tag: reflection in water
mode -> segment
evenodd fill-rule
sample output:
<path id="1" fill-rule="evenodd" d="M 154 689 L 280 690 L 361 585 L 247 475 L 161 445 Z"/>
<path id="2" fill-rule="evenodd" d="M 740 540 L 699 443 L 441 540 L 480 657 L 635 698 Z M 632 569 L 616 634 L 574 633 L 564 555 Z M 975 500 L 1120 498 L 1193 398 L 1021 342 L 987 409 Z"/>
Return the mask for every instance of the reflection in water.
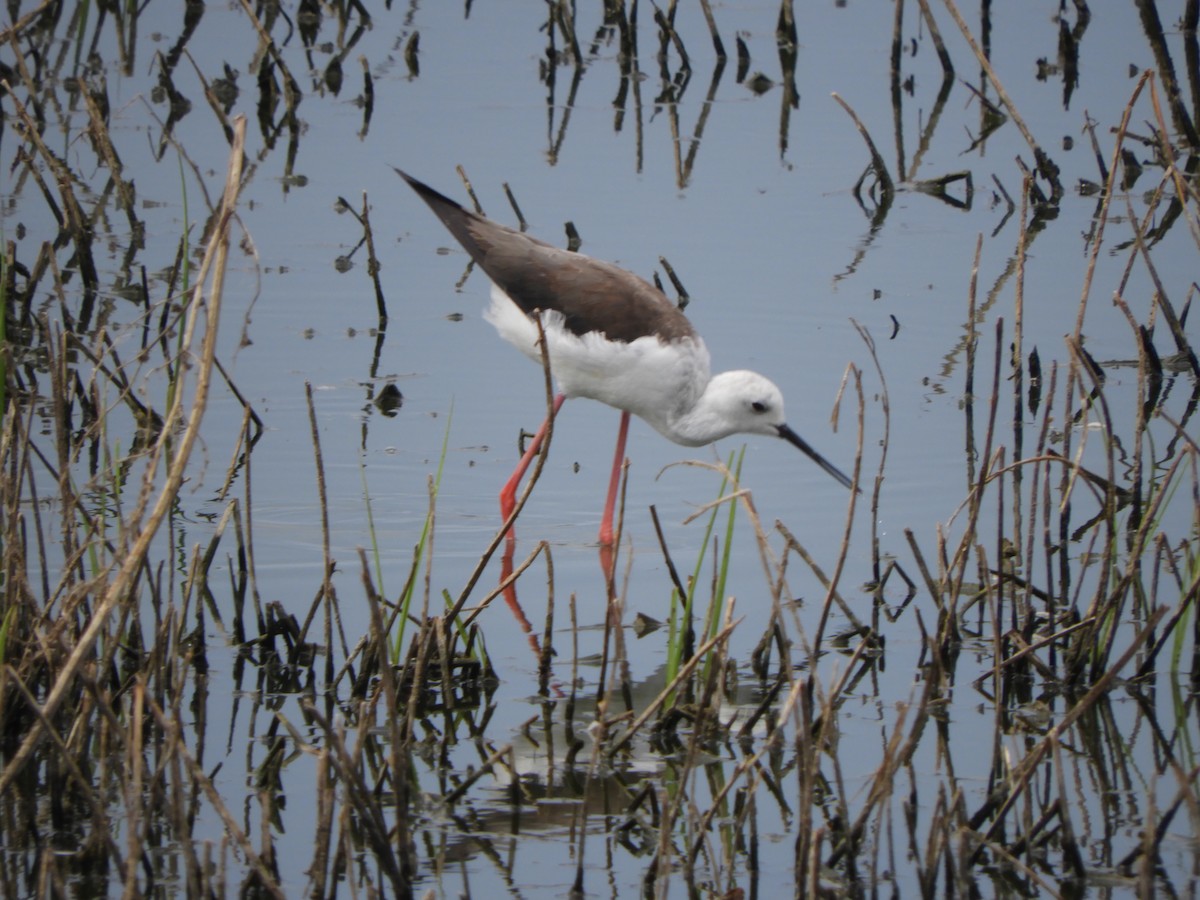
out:
<path id="1" fill-rule="evenodd" d="M 508 599 L 546 596 L 546 625 L 522 630 L 537 658 L 534 678 L 496 670 L 518 658 L 468 612 L 501 530 L 457 597 L 443 583 L 433 478 L 399 593 L 384 593 L 380 544 L 339 571 L 331 502 L 265 500 L 262 434 L 278 430 L 288 385 L 239 383 L 238 354 L 279 335 L 252 319 L 258 272 L 295 265 L 238 231 L 270 204 L 298 219 L 300 187 L 323 183 L 329 215 L 302 222 L 324 250 L 374 298 L 373 340 L 337 378 L 355 380 L 356 459 L 323 461 L 340 413 L 307 401 L 319 491 L 339 468 L 358 468 L 387 423 L 412 428 L 416 413 L 383 351 L 425 340 L 399 312 L 412 270 L 380 275 L 392 238 L 376 233 L 367 196 L 338 199 L 320 152 L 338 141 L 380 141 L 384 124 L 491 134 L 470 118 L 493 99 L 479 82 L 438 92 L 430 73 L 474 55 L 536 57 L 549 166 L 596 141 L 595 121 L 619 137 L 637 174 L 661 165 L 676 192 L 719 186 L 759 141 L 792 172 L 834 141 L 802 142 L 806 62 L 825 36 L 788 0 L 764 23 L 719 4 L 548 3 L 541 30 L 471 45 L 472 3 L 451 24 L 417 2 L 402 11 L 306 2 L 214 5 L 14 3 L 0 61 L 0 152 L 5 156 L 0 474 L 0 894 L 263 895 L 411 894 L 493 876 L 522 896 L 580 891 L 766 895 L 791 882 L 794 895 L 945 894 L 1074 893 L 1101 877 L 1144 895 L 1195 893 L 1196 843 L 1176 840 L 1197 804 L 1195 421 L 1200 373 L 1188 310 L 1197 230 L 1195 96 L 1200 77 L 1193 4 L 1178 34 L 1165 29 L 1155 2 L 1134 3 L 1153 71 L 1135 71 L 1127 98 L 1090 100 L 1087 122 L 1021 116 L 1037 100 L 1021 79 L 1061 78 L 1064 111 L 1103 76 L 1113 13 L 1068 3 L 1050 24 L 984 2 L 970 23 L 955 8 L 896 2 L 878 83 L 836 85 L 865 142 L 866 170 L 851 194 L 867 225 L 838 281 L 853 284 L 906 228 L 905 203 L 934 209 L 937 234 L 921 247 L 940 267 L 973 274 L 962 301 L 892 335 L 929 335 L 945 364 L 927 386 L 961 400 L 953 435 L 919 423 L 935 481 L 963 485 L 958 515 L 886 540 L 882 465 L 863 522 L 824 519 L 845 542 L 835 559 L 818 559 L 784 523 L 764 524 L 741 489 L 738 525 L 758 536 L 765 579 L 733 582 L 725 566 L 735 520 L 719 505 L 697 547 L 662 542 L 664 592 L 623 576 L 613 548 L 601 548 L 599 577 L 555 610 L 554 533 L 523 521 L 533 575 L 502 550 Z M 1032 280 L 1037 255 L 1064 264 L 1083 254 L 1067 341 L 1032 322 L 1063 300 Z M 887 460 L 891 402 L 913 386 L 876 356 L 876 400 L 853 367 L 846 385 L 886 423 L 863 428 Z M 1086 342 L 1097 293 L 1126 326 L 1129 353 L 1099 353 Z M 1096 198 L 1089 222 L 1067 223 L 1067 132 L 1091 152 L 1073 174 Z M 944 259 L 943 235 L 985 206 L 992 215 L 974 260 Z M 236 293 L 246 300 L 231 352 L 215 354 L 204 319 Z M 747 105 L 779 102 L 768 134 L 743 134 L 732 150 L 720 135 Z M 1012 17 L 1058 49 L 1038 67 L 1036 39 L 1004 56 L 995 35 Z M 265 565 L 279 519 L 305 520 L 287 565 Z M 747 666 L 729 650 L 733 627 L 764 627 Z M 604 610 L 599 639 L 577 626 L 576 601 Z M 624 624 L 641 616 L 665 623 L 635 643 Z M 869 92 L 890 102 L 893 153 Z M 191 422 L 201 382 L 214 399 L 204 420 Z M 298 594 L 283 567 L 319 573 Z M 863 46 L 879 39 L 863 14 L 853 21 Z M 236 140 L 246 117 L 259 131 L 244 153 Z M 181 186 L 147 188 L 161 169 Z M 313 360 L 287 360 L 307 382 Z M 737 74 L 724 79 L 731 33 Z"/>

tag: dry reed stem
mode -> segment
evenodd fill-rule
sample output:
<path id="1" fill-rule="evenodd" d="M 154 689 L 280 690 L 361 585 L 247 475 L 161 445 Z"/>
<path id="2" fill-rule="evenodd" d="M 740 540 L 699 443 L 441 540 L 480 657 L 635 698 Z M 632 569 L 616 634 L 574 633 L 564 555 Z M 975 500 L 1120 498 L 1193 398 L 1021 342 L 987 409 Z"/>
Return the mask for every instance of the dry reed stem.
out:
<path id="1" fill-rule="evenodd" d="M 545 394 L 547 407 L 546 431 L 532 471 L 526 479 L 526 486 L 518 498 L 511 513 L 487 547 L 468 579 L 458 598 L 447 613 L 449 619 L 457 618 L 491 558 L 502 542 L 510 532 L 539 479 L 548 456 L 554 430 L 555 410 L 555 397 L 544 327 L 540 317 L 535 317 L 534 321 L 539 333 L 538 345 L 541 353 Z"/>
<path id="2" fill-rule="evenodd" d="M 122 177 L 123 166 L 105 125 L 103 116 L 84 79 L 79 77 L 77 84 L 79 95 L 84 99 L 90 119 L 90 133 L 96 142 L 99 153 L 108 168 L 130 226 L 135 233 L 135 241 L 141 238 L 136 234 L 142 227 L 136 215 L 134 194 L 130 184 Z"/>
<path id="3" fill-rule="evenodd" d="M 502 182 L 502 188 L 516 217 L 520 231 L 525 232 L 528 228 L 528 224 L 523 215 L 522 211 L 508 182 Z"/>
<path id="4" fill-rule="evenodd" d="M 954 67 L 938 26 L 930 8 L 928 0 L 918 0 L 919 7 L 924 21 L 934 44 L 936 53 L 943 70 L 943 79 L 951 79 L 954 74 Z"/>
<path id="5" fill-rule="evenodd" d="M 1081 340 L 1084 317 L 1097 262 L 1103 242 L 1103 238 L 1108 218 L 1108 209 L 1115 192 L 1116 179 L 1120 168 L 1120 153 L 1128 129 L 1134 106 L 1142 90 L 1154 73 L 1148 70 L 1142 73 L 1124 109 L 1114 139 L 1108 179 L 1105 185 L 1099 210 L 1095 218 L 1097 223 L 1085 273 L 1076 325 L 1073 335 L 1076 341 Z"/>
<path id="6" fill-rule="evenodd" d="M 879 440 L 880 451 L 871 498 L 872 561 L 873 575 L 877 585 L 880 581 L 880 553 L 879 522 L 880 500 L 886 468 L 891 429 L 890 410 L 890 398 L 886 379 L 878 355 L 874 340 L 869 330 L 851 317 L 851 322 L 867 349 L 879 380 L 879 404 L 882 415 L 881 436 Z M 857 459 L 861 460 L 864 447 L 865 434 L 860 422 L 857 452 Z M 856 461 L 856 479 L 858 474 L 858 465 Z"/>
<path id="7" fill-rule="evenodd" d="M 819 657 L 825 628 L 827 624 L 830 609 L 848 559 L 855 512 L 859 491 L 858 486 L 861 472 L 865 426 L 865 399 L 863 391 L 861 370 L 852 365 L 853 384 L 857 398 L 858 428 L 858 445 L 856 450 L 854 467 L 851 477 L 851 491 L 844 523 L 842 539 L 835 561 L 833 571 L 826 586 L 826 596 L 822 603 L 822 611 L 813 645 L 814 661 Z"/>
<path id="8" fill-rule="evenodd" d="M 482 763 L 479 768 L 467 775 L 456 788 L 440 798 L 440 802 L 445 806 L 449 807 L 457 803 L 484 774 L 492 773 L 493 769 L 506 756 L 512 756 L 514 746 L 510 743 L 491 753 Z M 515 770 L 511 765 L 508 769 L 515 774 Z"/>
<path id="9" fill-rule="evenodd" d="M 5 43 L 18 37 L 33 21 L 41 16 L 57 0 L 44 0 L 41 4 L 28 12 L 10 26 L 0 31 L 0 43 Z"/>
<path id="10" fill-rule="evenodd" d="M 108 822 L 108 817 L 102 798 L 95 789 L 92 780 L 83 774 L 77 761 L 78 754 L 68 744 L 67 737 L 58 733 L 49 717 L 43 715 L 37 704 L 37 699 L 10 666 L 5 666 L 5 674 L 12 679 L 12 684 L 38 720 L 58 753 L 66 775 L 76 786 L 91 808 L 92 814 L 97 822 Z M 121 862 L 119 851 L 110 834 L 106 832 L 105 836 L 108 850 L 115 864 L 119 866 Z M 120 722 L 114 733 L 121 733 Z M 130 745 L 131 752 L 136 749 Z"/>
<path id="11" fill-rule="evenodd" d="M 697 666 L 704 661 L 709 651 L 726 640 L 742 619 L 740 618 L 726 626 L 700 645 L 690 659 L 682 666 L 676 675 L 625 731 L 621 736 L 608 750 L 608 758 L 612 758 L 632 740 L 640 731 L 642 727 L 667 701 L 690 676 Z"/>
<path id="12" fill-rule="evenodd" d="M 1176 190 L 1176 199 L 1187 219 L 1189 230 L 1196 244 L 1200 249 L 1200 227 L 1195 212 L 1190 210 L 1186 201 L 1190 196 L 1194 202 L 1198 197 L 1196 187 L 1191 183 L 1192 179 L 1179 169 L 1173 147 L 1166 136 L 1169 134 L 1160 105 L 1157 89 L 1153 80 L 1150 83 L 1150 96 L 1160 134 L 1165 146 L 1165 151 L 1162 155 L 1167 177 L 1171 178 Z"/>
<path id="13" fill-rule="evenodd" d="M 265 29 L 255 13 L 248 0 L 240 0 L 242 8 L 259 36 L 262 46 L 271 57 L 273 62 L 283 74 L 285 104 L 290 116 L 294 114 L 302 96 L 296 80 L 293 76 L 274 40 Z"/>
<path id="14" fill-rule="evenodd" d="M 776 520 L 775 527 L 785 539 L 787 549 L 799 556 L 812 572 L 826 592 L 826 597 L 822 605 L 827 607 L 831 600 L 837 603 L 842 612 L 850 622 L 853 628 L 861 634 L 866 634 L 871 630 L 860 621 L 847 601 L 842 597 L 835 581 L 826 574 L 818 562 L 796 538 L 781 520 Z M 808 651 L 814 656 L 819 652 L 819 647 L 815 646 Z"/>
<path id="15" fill-rule="evenodd" d="M 1050 202 L 1056 204 L 1062 193 L 1058 168 L 1045 153 L 1024 121 L 1002 84 L 986 53 L 980 47 L 970 29 L 959 12 L 954 0 L 942 0 L 1004 105 L 1013 121 L 1031 150 L 1043 175 L 1052 185 L 1053 195 Z"/>
<path id="16" fill-rule="evenodd" d="M 331 557 L 328 500 L 326 491 L 324 465 L 311 383 L 305 381 L 305 396 L 310 428 L 310 438 L 313 450 L 321 535 L 322 563 L 322 583 L 318 601 L 325 600 L 327 615 L 331 598 L 333 561 Z M 301 630 L 301 640 L 306 634 L 315 609 L 315 603 Z M 327 665 L 332 666 L 332 651 L 326 655 Z M 332 672 L 327 672 L 327 681 L 332 680 Z M 331 636 L 327 627 L 326 638 Z M 333 644 L 328 643 L 330 652 Z"/>
<path id="17" fill-rule="evenodd" d="M 654 12 L 654 19 L 663 34 L 663 39 L 664 48 L 668 41 L 674 46 L 680 58 L 680 72 L 687 72 L 691 70 L 689 58 L 685 47 L 673 24 L 673 13 L 669 16 L 663 14 L 661 10 L 655 7 Z M 678 147 L 677 139 L 674 146 Z M 665 66 L 665 53 L 663 55 Z"/>
<path id="18" fill-rule="evenodd" d="M 201 69 L 192 56 L 190 51 L 185 48 L 183 54 L 191 64 L 195 75 L 200 84 L 211 111 L 219 123 L 228 143 L 232 143 L 233 137 L 233 129 L 229 122 L 227 115 L 222 107 L 221 103 Z"/>
<path id="19" fill-rule="evenodd" d="M 367 783 L 358 760 L 362 759 L 360 752 L 352 752 L 346 747 L 343 730 L 333 728 L 332 724 L 316 707 L 311 698 L 305 696 L 301 701 L 301 706 L 322 731 L 332 752 L 330 760 L 347 791 L 348 801 L 343 808 L 353 811 L 363 837 L 369 842 L 382 869 L 397 890 L 408 883 L 401 871 L 400 864 L 393 851 L 388 829 L 378 797 Z"/>
<path id="20" fill-rule="evenodd" d="M 830 95 L 849 115 L 863 139 L 866 145 L 871 158 L 871 164 L 869 168 L 873 168 L 882 185 L 882 190 L 885 197 L 889 198 L 895 194 L 895 186 L 888 170 L 886 162 L 877 148 L 870 134 L 853 109 L 836 91 Z"/>
<path id="21" fill-rule="evenodd" d="M 688 593 L 684 587 L 668 548 L 658 515 L 656 506 L 652 504 L 649 509 L 661 553 L 668 572 L 668 576 L 681 601 Z"/>
<path id="22" fill-rule="evenodd" d="M 174 402 L 164 418 L 164 426 L 150 454 L 151 463 L 136 506 L 127 521 L 141 529 L 93 612 L 87 626 L 77 638 L 71 654 L 59 671 L 41 709 L 47 719 L 52 718 L 75 681 L 76 676 L 111 614 L 126 597 L 143 563 L 151 541 L 175 500 L 206 409 L 212 371 L 225 271 L 228 257 L 229 231 L 240 187 L 245 133 L 245 117 L 236 120 L 236 137 L 229 159 L 219 225 L 210 238 L 190 302 L 190 310 L 182 346 L 191 348 L 202 311 L 206 311 L 204 336 L 196 367 L 196 380 L 191 410 L 170 462 L 165 480 L 153 506 L 142 524 L 142 517 L 150 499 L 152 477 L 183 415 L 183 391 L 178 389 Z M 34 726 L 0 775 L 0 795 L 6 791 L 41 739 L 43 729 Z M 206 302 L 202 290 L 211 272 L 212 285 Z"/>
<path id="23" fill-rule="evenodd" d="M 994 799 L 1000 801 L 990 813 L 993 823 L 984 836 L 985 840 L 991 841 L 1004 822 L 1005 816 L 1014 803 L 1022 796 L 1035 772 L 1054 742 L 1059 740 L 1074 723 L 1107 693 L 1117 675 L 1142 647 L 1166 612 L 1166 607 L 1160 607 L 1151 614 L 1146 624 L 1138 633 L 1120 657 L 1091 687 L 1086 694 L 1065 713 L 1060 721 L 1047 732 L 1046 736 L 1028 751 L 1003 784 L 993 789 L 993 795 L 986 806 L 991 807 Z M 979 852 L 978 848 L 972 856 L 972 860 L 977 860 Z"/>
<path id="24" fill-rule="evenodd" d="M 714 816 L 720 808 L 720 804 L 744 775 L 759 764 L 763 756 L 775 750 L 776 738 L 771 738 L 763 741 L 758 750 L 742 760 L 727 779 L 721 790 L 714 798 L 709 808 L 701 818 L 698 829 L 702 833 L 709 829 Z M 796 710 L 801 691 L 806 687 L 811 689 L 816 680 L 814 674 L 809 679 L 795 678 L 786 698 L 774 717 L 775 723 L 773 734 L 782 734 L 784 725 Z M 838 696 L 846 685 L 849 675 L 859 663 L 867 645 L 864 641 L 856 647 L 836 685 L 830 690 L 823 705 L 826 712 L 824 719 L 828 722 L 834 719 L 833 713 Z M 822 742 L 818 740 L 811 745 L 814 752 L 812 769 L 816 769 L 816 756 L 820 755 Z M 746 790 L 753 792 L 760 777 L 752 776 Z M 700 849 L 698 840 L 692 847 L 691 855 L 693 860 Z"/>
<path id="25" fill-rule="evenodd" d="M 259 886 L 273 896 L 281 899 L 286 896 L 277 882 L 277 878 L 254 848 L 224 803 L 220 795 L 183 740 L 180 720 L 174 717 L 168 718 L 166 711 L 152 698 L 147 697 L 146 701 L 150 712 L 167 739 L 167 744 L 173 748 L 172 756 L 184 762 L 194 784 L 198 785 L 224 824 L 226 835 L 235 842 L 249 865 L 260 876 Z M 187 805 L 180 803 L 176 808 L 183 809 Z"/>
<path id="26" fill-rule="evenodd" d="M 723 60 L 727 57 L 723 42 L 720 36 L 711 7 L 710 0 L 700 0 L 701 8 L 711 35 L 715 54 L 719 60 Z"/>
<path id="27" fill-rule="evenodd" d="M 75 245 L 78 265 L 86 291 L 94 292 L 98 282 L 89 236 L 90 226 L 72 187 L 75 180 L 68 166 L 48 148 L 36 123 L 7 80 L 0 79 L 0 87 L 11 102 L 25 127 L 25 134 L 54 176 L 63 204 L 62 214 L 52 203 L 51 208 Z M 12 45 L 24 83 L 30 94 L 36 95 L 32 78 L 26 67 L 24 57 L 15 34 L 12 34 Z M 37 177 L 48 200 L 50 195 L 38 172 Z M 35 171 L 29 159 L 29 171 Z"/>
<path id="28" fill-rule="evenodd" d="M 565 0 L 557 0 L 551 7 L 552 17 L 557 20 L 564 39 L 570 45 L 573 64 L 577 70 L 583 65 L 584 59 L 578 40 L 572 10 L 573 4 Z"/>
<path id="29" fill-rule="evenodd" d="M 519 580 L 524 573 L 536 560 L 539 555 L 546 555 L 548 562 L 548 577 L 552 577 L 552 567 L 549 562 L 550 554 L 549 543 L 541 540 L 531 553 L 506 577 L 479 602 L 467 615 L 462 618 L 462 625 L 469 626 L 486 609 L 495 598 L 502 595 Z M 456 603 L 447 614 L 447 618 L 454 620 L 462 614 L 462 608 Z"/>
<path id="30" fill-rule="evenodd" d="M 1133 212 L 1132 202 L 1126 198 L 1129 219 L 1131 224 L 1135 245 L 1156 290 L 1153 295 L 1154 309 L 1161 310 L 1176 346 L 1177 352 L 1188 361 L 1194 375 L 1200 379 L 1200 363 L 1186 335 L 1183 323 L 1176 313 L 1152 259 L 1145 241 L 1144 229 L 1138 226 L 1136 217 Z M 1147 219 L 1154 210 L 1153 206 L 1147 212 Z"/>
<path id="31" fill-rule="evenodd" d="M 376 300 L 378 320 L 378 326 L 381 330 L 386 329 L 389 320 L 386 302 L 379 273 L 382 268 L 376 253 L 373 231 L 370 223 L 369 214 L 370 209 L 366 190 L 363 195 L 360 219 L 363 227 L 368 253 L 368 273 L 371 278 Z"/>

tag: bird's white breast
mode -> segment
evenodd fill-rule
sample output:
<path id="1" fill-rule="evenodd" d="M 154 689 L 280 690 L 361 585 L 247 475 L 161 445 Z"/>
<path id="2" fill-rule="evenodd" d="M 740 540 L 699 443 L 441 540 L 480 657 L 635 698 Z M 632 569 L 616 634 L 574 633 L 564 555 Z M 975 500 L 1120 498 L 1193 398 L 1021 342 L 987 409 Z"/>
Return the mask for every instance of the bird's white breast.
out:
<path id="1" fill-rule="evenodd" d="M 578 336 L 564 327 L 562 314 L 552 311 L 541 313 L 552 373 L 564 396 L 591 398 L 638 416 L 671 440 L 681 441 L 672 424 L 694 407 L 710 379 L 709 354 L 702 340 L 697 337 L 666 343 L 651 335 L 629 342 L 613 342 L 597 331 Z M 538 326 L 498 287 L 492 285 L 491 302 L 484 315 L 502 337 L 540 365 L 541 361 Z"/>

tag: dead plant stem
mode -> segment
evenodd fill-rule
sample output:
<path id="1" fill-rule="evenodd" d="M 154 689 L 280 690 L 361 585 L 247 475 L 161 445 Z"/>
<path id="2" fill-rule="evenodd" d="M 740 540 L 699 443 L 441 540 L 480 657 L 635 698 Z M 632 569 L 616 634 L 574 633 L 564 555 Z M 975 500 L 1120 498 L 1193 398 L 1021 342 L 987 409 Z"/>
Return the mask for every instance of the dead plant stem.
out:
<path id="1" fill-rule="evenodd" d="M 192 297 L 184 346 L 190 347 L 202 313 L 206 312 L 206 324 L 196 372 L 196 382 L 191 411 L 174 453 L 157 500 L 95 609 L 87 626 L 78 637 L 70 655 L 60 671 L 41 709 L 45 719 L 51 719 L 75 681 L 76 676 L 114 609 L 127 598 L 157 529 L 175 502 L 191 451 L 199 435 L 199 427 L 206 409 L 214 356 L 229 240 L 229 226 L 233 216 L 240 186 L 246 123 L 244 117 L 237 117 L 235 143 L 230 154 L 219 224 L 210 239 Z M 164 418 L 164 426 L 151 453 L 152 464 L 147 466 L 147 481 L 129 521 L 138 524 L 149 500 L 150 479 L 176 431 L 175 425 L 184 416 L 181 390 Z M 0 796 L 5 793 L 40 741 L 43 733 L 41 727 L 33 727 L 0 775 Z M 211 271 L 212 285 L 206 302 L 202 290 Z"/>

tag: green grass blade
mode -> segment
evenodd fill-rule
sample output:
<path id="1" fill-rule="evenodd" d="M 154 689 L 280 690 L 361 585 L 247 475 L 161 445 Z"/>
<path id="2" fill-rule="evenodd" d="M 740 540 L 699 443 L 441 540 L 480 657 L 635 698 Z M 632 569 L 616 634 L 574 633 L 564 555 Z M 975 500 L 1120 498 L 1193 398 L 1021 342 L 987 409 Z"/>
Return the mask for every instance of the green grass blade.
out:
<path id="1" fill-rule="evenodd" d="M 445 464 L 454 412 L 454 403 L 452 399 L 448 415 L 430 502 L 431 506 L 427 514 L 418 543 L 414 571 L 419 571 L 428 544 L 433 523 L 434 507 L 439 492 Z M 401 608 L 392 651 L 393 660 L 398 662 L 401 658 L 404 637 L 409 611 L 418 579 L 413 577 L 400 601 Z"/>

